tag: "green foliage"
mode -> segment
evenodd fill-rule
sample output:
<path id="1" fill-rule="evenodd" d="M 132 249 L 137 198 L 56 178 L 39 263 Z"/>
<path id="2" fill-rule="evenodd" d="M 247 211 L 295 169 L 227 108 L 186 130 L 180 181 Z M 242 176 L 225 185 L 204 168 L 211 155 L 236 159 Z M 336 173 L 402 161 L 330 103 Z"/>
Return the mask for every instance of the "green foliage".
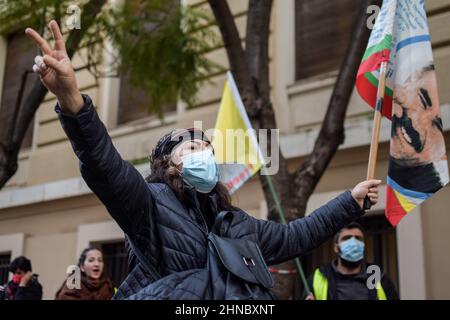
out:
<path id="1" fill-rule="evenodd" d="M 155 106 L 173 105 L 179 97 L 190 105 L 194 103 L 194 98 L 201 80 L 216 67 L 201 54 L 217 44 L 211 28 L 201 27 L 210 23 L 209 17 L 203 12 L 175 5 L 173 0 L 161 0 L 157 1 L 128 1 L 125 6 L 118 11 L 111 8 L 103 21 L 107 37 L 111 40 L 115 47 L 120 61 L 119 72 L 126 73 L 134 86 L 145 89 L 150 98 L 149 105 L 151 111 L 157 111 L 161 114 L 162 109 Z"/>
<path id="2" fill-rule="evenodd" d="M 69 0 L 0 0 L 0 35 L 6 35 L 24 28 L 24 26 L 29 26 L 39 30 L 42 29 L 46 22 L 48 22 L 51 18 L 60 17 L 62 8 L 67 8 L 67 6 L 74 2 Z"/>
<path id="3" fill-rule="evenodd" d="M 84 31 L 81 47 L 88 47 L 88 68 L 95 76 L 102 77 L 120 74 L 125 75 L 134 86 L 148 93 L 149 100 L 146 109 L 162 117 L 165 106 L 174 105 L 179 97 L 189 105 L 194 103 L 195 96 L 202 81 L 209 73 L 217 71 L 220 67 L 205 58 L 205 53 L 218 46 L 219 40 L 210 27 L 212 20 L 209 15 L 199 9 L 182 7 L 174 0 L 127 0 L 123 6 L 117 8 L 106 4 L 91 29 Z M 18 27 L 32 26 L 38 29 L 55 17 L 64 17 L 67 8 L 74 1 L 56 0 L 0 0 L 0 34 L 7 34 Z M 100 62 L 107 62 L 106 69 L 102 68 L 106 64 Z"/>

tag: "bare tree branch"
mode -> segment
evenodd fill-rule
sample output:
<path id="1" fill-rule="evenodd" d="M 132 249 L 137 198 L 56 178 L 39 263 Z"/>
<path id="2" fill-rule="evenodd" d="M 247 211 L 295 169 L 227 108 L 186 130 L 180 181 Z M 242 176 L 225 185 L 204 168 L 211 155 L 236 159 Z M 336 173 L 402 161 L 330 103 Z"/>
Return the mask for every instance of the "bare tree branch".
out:
<path id="1" fill-rule="evenodd" d="M 208 0 L 213 11 L 221 32 L 231 70 L 236 79 L 237 85 L 242 96 L 245 107 L 254 128 L 277 129 L 275 116 L 272 104 L 270 100 L 269 61 L 269 46 L 270 22 L 272 7 L 272 0 L 250 0 L 247 13 L 247 21 L 245 50 L 244 52 L 234 18 L 228 5 L 225 0 Z M 289 184 L 292 178 L 288 172 L 286 160 L 280 154 L 280 169 L 277 175 L 272 177 L 283 202 L 287 204 L 292 200 L 290 188 L 281 187 Z M 265 177 L 259 176 L 269 209 L 269 218 L 278 219 L 278 213 L 275 209 L 274 201 Z M 271 151 L 271 137 L 269 132 L 267 149 Z"/>
<path id="2" fill-rule="evenodd" d="M 277 129 L 275 114 L 270 97 L 270 78 L 269 49 L 270 27 L 271 16 L 273 0 L 250 0 L 248 9 L 247 20 L 246 50 L 247 56 L 247 61 L 256 94 L 255 106 L 247 109 L 255 129 L 261 128 L 268 129 Z M 288 171 L 287 163 L 282 154 L 279 154 L 279 170 L 276 176 L 270 177 L 273 181 L 275 185 L 281 200 L 286 210 L 287 218 L 289 221 L 296 214 L 292 212 L 292 189 L 286 188 L 290 183 L 292 178 Z M 265 176 L 260 176 L 260 181 L 265 194 L 269 209 L 269 218 L 276 221 L 279 217 L 279 214 L 275 208 L 273 198 Z M 267 150 L 272 150 L 271 130 L 268 130 Z"/>
<path id="3" fill-rule="evenodd" d="M 246 53 L 247 63 L 258 94 L 263 102 L 267 105 L 270 100 L 269 66 L 269 47 L 270 25 L 272 4 L 272 0 L 250 0 L 247 18 L 246 39 Z M 259 110 L 263 107 L 259 106 Z"/>
<path id="4" fill-rule="evenodd" d="M 254 105 L 255 97 L 255 93 L 253 89 L 252 83 L 246 57 L 246 53 L 242 47 L 241 40 L 235 21 L 228 4 L 226 0 L 207 0 L 213 12 L 220 30 L 225 48 L 227 52 L 230 69 L 234 76 L 243 100 L 246 107 Z"/>

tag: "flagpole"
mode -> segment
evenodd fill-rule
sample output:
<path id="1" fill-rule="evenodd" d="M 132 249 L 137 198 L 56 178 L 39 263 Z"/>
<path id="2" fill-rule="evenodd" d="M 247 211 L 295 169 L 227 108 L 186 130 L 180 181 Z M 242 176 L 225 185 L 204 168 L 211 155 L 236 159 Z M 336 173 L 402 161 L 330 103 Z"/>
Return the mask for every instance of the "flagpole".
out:
<path id="1" fill-rule="evenodd" d="M 275 206 L 279 215 L 280 219 L 283 224 L 286 224 L 287 222 L 285 218 L 285 214 L 283 208 L 282 208 L 279 196 L 273 184 L 271 177 L 265 171 L 265 167 L 263 166 L 261 170 L 266 179 L 268 185 L 273 199 L 275 203 Z M 311 294 L 311 291 L 307 281 L 300 261 L 298 257 L 294 259 L 296 266 L 297 271 L 299 274 L 303 284 L 305 290 L 307 295 Z"/>
<path id="2" fill-rule="evenodd" d="M 386 60 L 381 63 L 379 81 L 377 93 L 376 108 L 375 108 L 373 124 L 369 158 L 367 173 L 367 180 L 372 180 L 375 176 L 375 172 L 377 157 L 380 133 L 382 113 L 383 102 L 385 93 L 386 77 L 388 61 Z"/>

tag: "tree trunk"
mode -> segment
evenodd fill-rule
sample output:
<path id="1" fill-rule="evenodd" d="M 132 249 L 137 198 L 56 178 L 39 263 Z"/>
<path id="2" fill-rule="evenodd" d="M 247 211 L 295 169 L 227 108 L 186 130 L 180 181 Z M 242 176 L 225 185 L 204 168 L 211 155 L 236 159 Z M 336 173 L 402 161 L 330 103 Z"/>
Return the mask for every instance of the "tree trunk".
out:
<path id="1" fill-rule="evenodd" d="M 272 4 L 272 0 L 250 0 L 247 21 L 246 50 L 242 48 L 240 36 L 227 1 L 223 0 L 208 0 L 211 7 L 222 35 L 223 42 L 226 49 L 231 71 L 234 76 L 248 114 L 254 128 L 277 129 L 275 116 L 270 99 L 269 62 L 268 48 L 270 19 Z M 289 188 L 281 187 L 292 180 L 288 172 L 286 161 L 280 153 L 280 169 L 277 175 L 272 177 L 275 186 L 280 194 L 281 202 L 286 203 L 291 201 Z M 269 219 L 277 220 L 278 216 L 265 176 L 259 176 L 264 191 L 269 210 Z M 271 150 L 271 132 L 269 131 L 267 150 Z"/>
<path id="2" fill-rule="evenodd" d="M 39 78 L 33 84 L 30 93 L 23 99 L 17 98 L 24 103 L 19 103 L 14 107 L 18 108 L 14 112 L 4 109 L 0 109 L 0 119 L 7 119 L 0 128 L 0 190 L 16 172 L 18 167 L 18 156 L 23 139 L 27 130 L 46 94 L 48 90 L 42 84 Z M 74 29 L 70 34 L 66 42 L 67 51 L 70 59 L 78 49 L 82 38 L 95 20 L 95 18 L 107 0 L 91 0 L 83 7 L 83 11 L 81 17 L 81 24 L 82 28 L 78 30 Z M 9 113 L 12 117 L 7 115 Z"/>

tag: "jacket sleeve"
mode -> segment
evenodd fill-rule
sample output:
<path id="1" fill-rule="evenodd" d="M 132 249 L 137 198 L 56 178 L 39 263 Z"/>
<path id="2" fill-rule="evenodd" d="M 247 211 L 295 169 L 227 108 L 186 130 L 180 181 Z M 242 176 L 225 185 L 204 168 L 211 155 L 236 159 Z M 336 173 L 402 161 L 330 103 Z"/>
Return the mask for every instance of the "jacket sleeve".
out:
<path id="1" fill-rule="evenodd" d="M 330 238 L 338 231 L 347 224 L 361 216 L 364 212 L 359 205 L 353 198 L 350 191 L 347 191 L 316 210 L 306 217 L 297 219 L 285 225 L 271 221 L 261 220 L 255 219 L 257 236 L 259 241 L 259 245 L 266 263 L 269 265 L 277 264 L 292 259 L 317 247 Z"/>
<path id="2" fill-rule="evenodd" d="M 113 144 L 104 125 L 100 120 L 89 96 L 83 95 L 85 103 L 81 110 L 75 115 L 71 115 L 63 113 L 58 103 L 55 109 L 64 130 L 70 141 L 74 151 L 80 162 L 80 170 L 83 177 L 89 187 L 99 198 L 124 232 L 132 237 L 137 234 L 148 221 L 153 205 L 151 195 L 146 182 L 139 172 L 129 163 L 123 160 Z"/>

